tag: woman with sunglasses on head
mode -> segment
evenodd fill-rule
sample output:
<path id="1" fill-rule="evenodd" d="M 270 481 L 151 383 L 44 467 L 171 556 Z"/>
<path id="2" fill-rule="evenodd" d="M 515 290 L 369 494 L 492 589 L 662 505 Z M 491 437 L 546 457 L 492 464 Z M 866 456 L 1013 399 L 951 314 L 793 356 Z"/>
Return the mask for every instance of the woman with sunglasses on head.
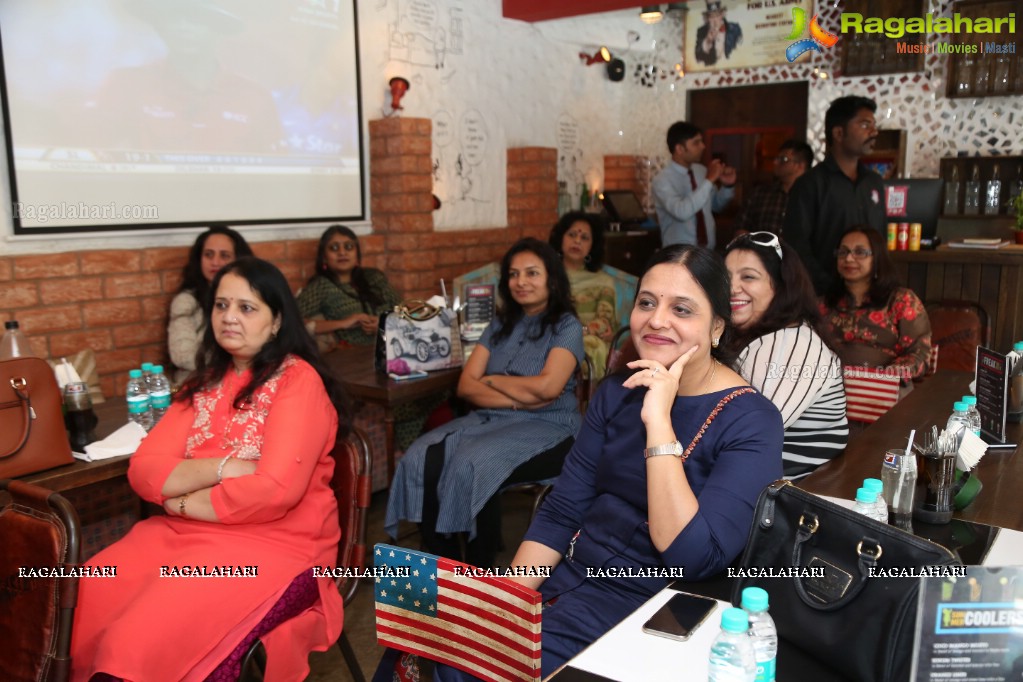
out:
<path id="1" fill-rule="evenodd" d="M 737 238 L 727 246 L 725 261 L 731 280 L 731 313 L 736 332 L 730 345 L 738 355 L 736 367 L 740 375 L 776 405 L 784 419 L 785 437 L 783 456 L 784 473 L 787 478 L 800 478 L 843 452 L 849 433 L 842 368 L 838 357 L 814 330 L 819 318 L 817 303 L 809 276 L 795 251 L 770 232 L 754 232 Z"/>
<path id="2" fill-rule="evenodd" d="M 390 310 L 401 301 L 382 271 L 361 266 L 361 251 L 358 239 L 353 231 L 342 225 L 331 225 L 321 236 L 317 251 L 315 266 L 316 272 L 297 298 L 300 311 L 316 335 L 332 334 L 334 343 L 325 345 L 367 345 L 376 343 L 379 315 Z"/>
<path id="3" fill-rule="evenodd" d="M 872 369 L 891 368 L 905 380 L 924 376 L 931 351 L 931 328 L 924 305 L 912 290 L 900 286 L 880 234 L 868 226 L 853 226 L 845 233 L 835 254 L 840 278 L 825 296 L 820 308 L 822 319 L 819 330 L 846 366 L 865 366 Z"/>

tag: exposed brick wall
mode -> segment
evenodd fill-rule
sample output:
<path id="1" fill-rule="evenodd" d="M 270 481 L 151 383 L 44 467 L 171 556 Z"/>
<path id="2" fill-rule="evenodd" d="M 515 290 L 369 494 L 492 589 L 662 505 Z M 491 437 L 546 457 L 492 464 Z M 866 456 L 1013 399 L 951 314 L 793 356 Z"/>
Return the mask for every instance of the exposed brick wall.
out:
<path id="1" fill-rule="evenodd" d="M 638 164 L 643 158 L 633 155 L 605 155 L 604 160 L 604 189 L 609 190 L 632 190 L 639 197 L 645 196 L 646 190 L 637 173 Z"/>
<path id="2" fill-rule="evenodd" d="M 104 395 L 123 395 L 128 370 L 146 361 L 167 363 L 166 330 L 168 305 L 178 286 L 188 247 L 171 247 L 115 250 L 73 251 L 55 254 L 0 257 L 0 321 L 17 318 L 37 354 L 51 359 L 89 347 L 95 350 Z M 434 232 L 432 213 L 431 131 L 429 119 L 393 118 L 370 122 L 372 234 L 360 238 L 364 264 L 384 270 L 400 294 L 407 298 L 424 298 L 438 292 L 441 277 L 449 283 L 457 276 L 501 257 L 510 244 L 524 235 L 545 240 L 557 217 L 556 149 L 532 147 L 510 149 L 507 153 L 508 226 L 476 230 Z M 254 253 L 280 266 L 294 291 L 303 285 L 312 273 L 317 239 L 253 242 Z"/>

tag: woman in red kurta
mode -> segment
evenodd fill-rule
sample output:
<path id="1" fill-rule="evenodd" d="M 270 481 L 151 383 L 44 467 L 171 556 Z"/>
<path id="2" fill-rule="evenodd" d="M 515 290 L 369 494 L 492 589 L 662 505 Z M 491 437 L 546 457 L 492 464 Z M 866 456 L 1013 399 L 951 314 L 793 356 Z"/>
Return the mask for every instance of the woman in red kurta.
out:
<path id="1" fill-rule="evenodd" d="M 340 636 L 343 603 L 331 578 L 312 576 L 311 567 L 333 565 L 340 536 L 335 499 L 330 487 L 334 463 L 330 455 L 338 429 L 337 388 L 322 366 L 283 276 L 272 264 L 247 257 L 230 264 L 217 276 L 204 346 L 210 351 L 168 412 L 148 436 L 130 462 L 129 481 L 143 499 L 163 505 L 167 514 L 139 522 L 124 539 L 95 556 L 89 564 L 116 567 L 116 578 L 81 580 L 73 643 L 73 680 L 89 680 L 95 672 L 135 681 L 229 679 L 222 665 L 259 623 L 284 613 L 283 622 L 261 637 L 267 650 L 267 680 L 301 680 L 306 676 L 308 651 L 326 649 Z"/>

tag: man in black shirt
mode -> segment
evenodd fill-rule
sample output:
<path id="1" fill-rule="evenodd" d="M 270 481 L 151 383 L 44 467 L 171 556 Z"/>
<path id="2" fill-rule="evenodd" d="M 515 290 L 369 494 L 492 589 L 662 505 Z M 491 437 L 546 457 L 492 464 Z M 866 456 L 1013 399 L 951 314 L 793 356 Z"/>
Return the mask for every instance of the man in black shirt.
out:
<path id="1" fill-rule="evenodd" d="M 825 131 L 827 150 L 826 159 L 799 178 L 790 191 L 784 226 L 785 239 L 796 249 L 810 273 L 817 293 L 823 294 L 837 277 L 835 252 L 847 227 L 866 223 L 883 234 L 885 225 L 884 189 L 882 179 L 859 161 L 872 151 L 878 135 L 875 118 L 876 104 L 872 99 L 856 96 L 846 96 L 833 100 L 825 116 Z"/>

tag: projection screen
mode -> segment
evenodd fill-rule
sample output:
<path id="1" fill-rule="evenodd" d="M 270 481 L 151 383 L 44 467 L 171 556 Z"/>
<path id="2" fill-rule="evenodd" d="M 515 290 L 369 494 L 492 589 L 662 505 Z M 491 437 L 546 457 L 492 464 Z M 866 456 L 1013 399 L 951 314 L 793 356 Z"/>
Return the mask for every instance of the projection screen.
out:
<path id="1" fill-rule="evenodd" d="M 221 223 L 240 224 L 364 219 L 364 177 L 355 0 L 4 0 L 0 5 L 4 120 L 16 234 L 129 229 Z"/>

